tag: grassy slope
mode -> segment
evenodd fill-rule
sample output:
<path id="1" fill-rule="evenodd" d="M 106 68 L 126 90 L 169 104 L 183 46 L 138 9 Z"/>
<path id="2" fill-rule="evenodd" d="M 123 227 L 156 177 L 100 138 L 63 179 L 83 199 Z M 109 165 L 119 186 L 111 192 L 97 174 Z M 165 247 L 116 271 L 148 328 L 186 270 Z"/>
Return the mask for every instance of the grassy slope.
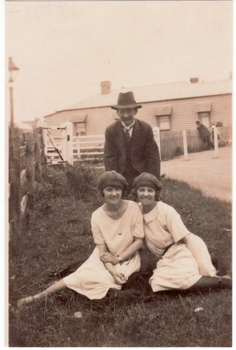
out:
<path id="1" fill-rule="evenodd" d="M 219 290 L 191 293 L 168 292 L 159 294 L 148 301 L 130 301 L 107 298 L 101 301 L 91 301 L 69 290 L 63 292 L 51 297 L 47 300 L 24 308 L 19 314 L 14 307 L 18 298 L 39 292 L 55 280 L 54 273 L 71 263 L 88 257 L 94 247 L 89 224 L 91 212 L 102 202 L 94 195 L 87 196 L 87 201 L 66 195 L 60 187 L 55 192 L 55 183 L 53 183 L 54 193 L 41 188 L 43 195 L 35 200 L 33 209 L 29 213 L 28 227 L 23 236 L 18 250 L 10 251 L 9 268 L 9 292 L 10 298 L 9 321 L 9 345 L 31 347 L 76 347 L 87 346 L 160 347 L 200 347 L 231 346 L 232 313 L 231 308 L 231 290 Z M 163 179 L 163 201 L 174 206 L 181 215 L 188 229 L 203 238 L 208 245 L 210 253 L 219 259 L 219 272 L 231 274 L 231 206 L 227 203 L 202 196 L 201 192 L 191 188 L 186 183 Z M 73 317 L 76 311 L 81 311 L 83 315 L 81 319 Z M 198 307 L 204 308 L 200 311 L 194 312 Z"/>

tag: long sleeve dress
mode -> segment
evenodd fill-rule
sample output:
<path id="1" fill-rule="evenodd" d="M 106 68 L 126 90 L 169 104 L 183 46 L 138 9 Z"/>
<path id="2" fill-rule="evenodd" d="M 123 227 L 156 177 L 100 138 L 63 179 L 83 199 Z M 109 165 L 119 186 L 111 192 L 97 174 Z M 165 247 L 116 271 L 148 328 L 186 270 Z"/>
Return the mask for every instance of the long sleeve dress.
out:
<path id="1" fill-rule="evenodd" d="M 91 225 L 94 241 L 96 245 L 102 244 L 106 244 L 108 251 L 114 255 L 118 255 L 120 254 L 133 243 L 134 237 L 140 238 L 144 238 L 143 223 L 143 218 L 138 205 L 134 202 L 128 200 L 128 205 L 122 217 L 116 220 L 109 217 L 104 210 L 103 207 L 98 208 L 92 215 L 91 220 Z M 78 293 L 86 296 L 90 299 L 101 299 L 106 296 L 107 293 L 110 288 L 121 289 L 121 285 L 117 284 L 111 274 L 106 268 L 101 260 L 100 261 L 98 247 L 96 246 L 93 252 L 85 263 L 79 267 L 76 271 L 63 279 L 67 287 L 74 290 Z M 138 251 L 131 258 L 114 266 L 116 270 L 124 274 L 127 278 L 134 272 L 139 271 L 140 267 L 140 257 Z"/>
<path id="2" fill-rule="evenodd" d="M 154 292 L 173 289 L 185 289 L 189 288 L 197 282 L 202 276 L 200 273 L 198 263 L 191 252 L 182 240 L 185 237 L 190 234 L 200 241 L 200 238 L 189 232 L 181 220 L 180 216 L 174 208 L 160 201 L 159 201 L 149 213 L 143 215 L 144 219 L 144 223 L 145 241 L 147 246 L 159 259 L 152 276 L 149 281 L 150 284 Z M 200 244 L 203 249 L 203 259 L 208 266 L 209 275 L 213 276 L 217 273 L 211 262 L 210 255 L 202 239 Z"/>

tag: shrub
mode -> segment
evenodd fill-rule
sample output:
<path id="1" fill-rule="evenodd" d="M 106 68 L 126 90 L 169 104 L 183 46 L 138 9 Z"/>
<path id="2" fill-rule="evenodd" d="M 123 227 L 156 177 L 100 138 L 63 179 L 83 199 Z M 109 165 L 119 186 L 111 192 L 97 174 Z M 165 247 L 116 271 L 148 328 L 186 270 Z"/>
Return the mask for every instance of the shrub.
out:
<path id="1" fill-rule="evenodd" d="M 42 177 L 44 185 L 46 183 L 51 185 L 53 194 L 63 197 L 69 195 L 70 193 L 70 188 L 66 174 L 64 168 L 58 168 L 46 167 L 43 171 Z"/>
<path id="2" fill-rule="evenodd" d="M 177 146 L 175 149 L 174 157 L 175 156 L 179 156 L 183 154 L 183 152 L 181 148 L 182 147 Z"/>
<path id="3" fill-rule="evenodd" d="M 34 192 L 33 196 L 32 205 L 38 210 L 39 214 L 41 214 L 45 215 L 49 213 L 51 207 L 50 202 L 54 195 L 53 190 L 53 186 L 49 183 L 47 181 L 43 181 L 43 182 L 35 184 Z"/>
<path id="4" fill-rule="evenodd" d="M 59 171 L 55 171 L 52 177 L 51 178 L 51 182 L 53 189 L 54 194 L 59 196 L 61 197 L 65 197 L 69 195 L 71 190 L 69 184 L 68 179 L 66 175 L 65 171 L 61 170 Z"/>
<path id="5" fill-rule="evenodd" d="M 227 143 L 223 140 L 219 140 L 218 143 L 219 148 L 220 147 L 224 147 L 226 144 Z"/>
<path id="6" fill-rule="evenodd" d="M 69 166 L 66 170 L 62 169 L 54 168 L 45 168 L 42 175 L 42 180 L 39 184 L 36 181 L 32 203 L 35 207 L 36 206 L 39 212 L 45 215 L 50 212 L 50 201 L 55 198 L 61 197 L 74 197 L 78 199 L 86 202 L 93 197 L 94 206 L 98 205 L 99 201 L 98 194 L 96 186 L 96 174 L 94 170 L 90 167 L 79 164 L 75 164 L 74 166 Z"/>
<path id="7" fill-rule="evenodd" d="M 69 167 L 66 173 L 66 174 L 70 188 L 76 196 L 78 199 L 82 199 L 86 201 L 88 201 L 88 199 L 97 195 L 96 181 L 96 175 L 95 170 L 87 166 L 82 165 L 78 163 L 77 163 L 70 167 Z"/>
<path id="8" fill-rule="evenodd" d="M 199 147 L 195 146 L 195 147 L 188 146 L 188 153 L 194 153 L 199 152 Z"/>
<path id="9" fill-rule="evenodd" d="M 223 125 L 223 123 L 221 122 L 217 122 L 216 125 L 216 127 L 222 127 Z"/>

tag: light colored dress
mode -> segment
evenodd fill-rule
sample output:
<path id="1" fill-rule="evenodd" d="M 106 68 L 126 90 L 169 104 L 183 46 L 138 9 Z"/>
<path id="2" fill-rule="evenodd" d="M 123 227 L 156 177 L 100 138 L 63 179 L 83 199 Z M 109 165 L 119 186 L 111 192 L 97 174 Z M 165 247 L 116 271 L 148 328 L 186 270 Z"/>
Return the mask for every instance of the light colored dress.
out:
<path id="1" fill-rule="evenodd" d="M 106 244 L 108 251 L 114 255 L 119 255 L 128 247 L 133 243 L 134 237 L 140 238 L 144 238 L 143 223 L 143 217 L 137 204 L 132 201 L 127 201 L 128 205 L 122 217 L 116 220 L 109 217 L 101 206 L 92 214 L 91 221 L 91 226 L 95 244 Z M 121 289 L 121 285 L 116 284 L 115 280 L 111 274 L 100 260 L 98 247 L 95 247 L 93 252 L 86 262 L 82 265 L 73 273 L 63 279 L 67 287 L 74 290 L 78 293 L 86 296 L 90 299 L 100 299 L 106 296 L 107 293 L 110 288 Z M 130 259 L 114 266 L 116 270 L 124 274 L 127 278 L 134 272 L 139 271 L 140 267 L 140 257 L 138 251 Z"/>
<path id="2" fill-rule="evenodd" d="M 149 280 L 151 287 L 154 292 L 173 289 L 185 289 L 189 288 L 197 282 L 202 276 L 199 271 L 197 262 L 191 252 L 183 241 L 181 241 L 184 237 L 192 233 L 187 230 L 180 217 L 180 216 L 174 208 L 160 201 L 159 201 L 149 213 L 143 215 L 144 219 L 144 223 L 145 239 L 147 247 L 160 259 L 157 263 L 156 268 L 153 272 L 153 276 Z M 210 257 L 207 248 L 204 252 L 207 263 L 209 264 Z M 215 269 L 210 261 L 210 268 L 215 274 Z M 205 244 L 202 240 L 202 245 L 206 245 Z"/>

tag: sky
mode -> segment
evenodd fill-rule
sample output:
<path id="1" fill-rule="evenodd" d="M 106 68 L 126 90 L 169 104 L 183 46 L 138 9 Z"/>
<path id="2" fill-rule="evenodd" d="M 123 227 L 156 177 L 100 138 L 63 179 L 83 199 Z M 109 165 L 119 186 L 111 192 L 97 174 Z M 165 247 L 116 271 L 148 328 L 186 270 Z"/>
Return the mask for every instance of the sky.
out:
<path id="1" fill-rule="evenodd" d="M 192 77 L 198 77 L 200 81 L 208 81 L 228 79 L 233 70 L 233 3 L 229 1 L 53 1 L 31 2 L 12 1 L 5 3 L 5 87 L 6 95 L 5 103 L 6 119 L 10 119 L 9 102 L 9 86 L 8 57 L 12 57 L 15 64 L 20 68 L 15 79 L 13 91 L 15 121 L 20 122 L 42 117 L 53 112 L 64 109 L 100 92 L 100 82 L 106 80 L 111 81 L 111 89 L 119 89 L 181 81 L 188 81 Z"/>

